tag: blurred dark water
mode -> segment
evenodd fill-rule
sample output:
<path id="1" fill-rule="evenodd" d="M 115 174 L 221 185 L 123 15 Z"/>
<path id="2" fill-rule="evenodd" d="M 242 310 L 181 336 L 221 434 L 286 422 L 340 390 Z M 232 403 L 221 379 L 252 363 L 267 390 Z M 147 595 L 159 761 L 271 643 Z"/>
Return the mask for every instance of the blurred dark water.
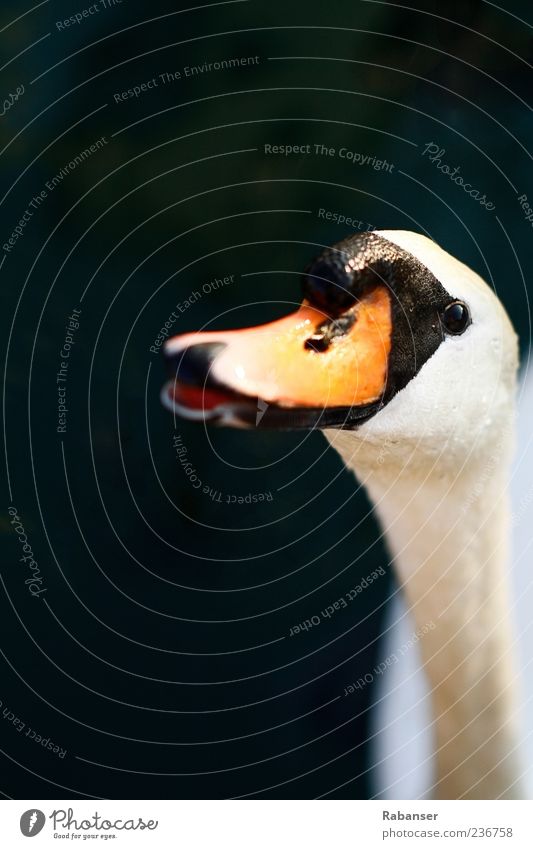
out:
<path id="1" fill-rule="evenodd" d="M 280 316 L 300 299 L 298 273 L 320 247 L 350 232 L 319 210 L 357 219 L 360 227 L 412 229 L 426 233 L 493 283 L 519 331 L 523 350 L 529 345 L 528 284 L 532 258 L 531 226 L 522 205 L 531 199 L 531 35 L 529 3 L 424 3 L 411 10 L 393 3 L 237 2 L 183 10 L 169 2 L 138 4 L 124 0 L 66 27 L 56 25 L 90 6 L 66 1 L 44 4 L 29 14 L 21 3 L 2 4 L 2 98 L 24 88 L 2 118 L 0 298 L 6 393 L 2 583 L 2 749 L 4 794 L 17 798 L 96 796 L 116 798 L 212 798 L 233 796 L 366 798 L 373 793 L 369 770 L 368 717 L 372 686 L 343 698 L 344 686 L 371 671 L 381 659 L 379 639 L 387 600 L 394 590 L 385 549 L 365 495 L 320 434 L 227 431 L 174 421 L 158 402 L 165 371 L 160 354 L 150 350 L 171 313 L 179 312 L 171 332 L 242 326 Z M 15 507 L 40 570 L 40 594 L 33 598 L 8 506 Z M 329 619 L 319 614 L 380 566 L 387 572 Z M 69 317 L 78 311 L 64 382 L 57 383 Z M 468 196 L 438 165 L 458 170 L 486 202 Z M 249 64 L 188 74 L 185 69 L 244 56 Z M 267 154 L 264 145 L 310 145 L 310 154 Z M 195 478 L 188 478 L 174 446 L 179 434 Z M 58 386 L 66 389 L 66 418 L 58 420 Z M 321 623 L 290 637 L 292 627 L 313 617 Z M 56 753 L 27 734 L 29 727 L 61 749 Z M 365 166 L 338 155 L 342 148 L 367 157 Z M 443 153 L 433 163 L 425 149 L 432 143 Z M 335 153 L 314 153 L 317 144 Z"/>

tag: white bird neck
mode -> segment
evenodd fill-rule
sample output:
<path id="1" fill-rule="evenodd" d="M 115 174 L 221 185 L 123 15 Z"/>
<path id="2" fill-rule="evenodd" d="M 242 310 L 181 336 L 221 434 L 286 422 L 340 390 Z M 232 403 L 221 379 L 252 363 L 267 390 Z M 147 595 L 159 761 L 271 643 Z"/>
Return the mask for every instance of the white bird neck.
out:
<path id="1" fill-rule="evenodd" d="M 425 632 L 420 641 L 422 656 L 431 691 L 433 709 L 437 774 L 434 789 L 436 798 L 518 798 L 522 797 L 515 688 L 516 676 L 509 615 L 508 578 L 508 546 L 509 514 L 506 473 L 510 466 L 511 438 L 505 435 L 485 460 L 447 474 L 441 472 L 441 461 L 423 466 L 417 454 L 416 469 L 404 461 L 395 468 L 394 456 L 383 447 L 359 444 L 349 432 L 329 431 L 327 436 L 370 495 L 393 556 L 395 571 L 402 586 L 417 630 Z"/>

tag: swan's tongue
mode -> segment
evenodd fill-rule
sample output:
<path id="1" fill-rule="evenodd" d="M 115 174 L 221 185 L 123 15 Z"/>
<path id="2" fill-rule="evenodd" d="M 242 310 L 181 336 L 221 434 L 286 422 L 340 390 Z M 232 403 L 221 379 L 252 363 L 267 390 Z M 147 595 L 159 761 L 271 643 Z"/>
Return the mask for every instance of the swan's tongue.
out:
<path id="1" fill-rule="evenodd" d="M 193 333 L 175 337 L 166 342 L 165 351 L 172 377 L 164 387 L 162 397 L 166 406 L 185 418 L 208 420 L 236 426 L 323 427 L 364 418 L 369 407 L 378 403 L 385 389 L 388 359 L 391 343 L 391 310 L 389 293 L 384 286 L 377 286 L 368 292 L 350 309 L 333 319 L 304 302 L 296 312 L 280 320 L 253 328 L 223 332 Z"/>

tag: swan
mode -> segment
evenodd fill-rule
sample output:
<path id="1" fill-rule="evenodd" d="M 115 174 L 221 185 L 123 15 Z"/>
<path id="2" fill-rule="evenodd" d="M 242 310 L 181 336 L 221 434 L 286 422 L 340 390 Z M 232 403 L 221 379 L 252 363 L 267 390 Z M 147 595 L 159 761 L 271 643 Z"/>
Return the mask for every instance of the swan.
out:
<path id="1" fill-rule="evenodd" d="M 431 701 L 435 771 L 432 794 L 439 799 L 517 799 L 525 796 L 518 715 L 517 662 L 514 656 L 508 581 L 510 520 L 509 481 L 513 450 L 518 351 L 516 334 L 501 302 L 481 277 L 426 236 L 401 229 L 354 234 L 320 253 L 305 270 L 302 279 L 304 299 L 298 311 L 277 321 L 250 329 L 175 335 L 164 347 L 171 375 L 162 392 L 163 404 L 182 417 L 238 427 L 319 428 L 368 492 L 385 537 L 416 633 Z"/>

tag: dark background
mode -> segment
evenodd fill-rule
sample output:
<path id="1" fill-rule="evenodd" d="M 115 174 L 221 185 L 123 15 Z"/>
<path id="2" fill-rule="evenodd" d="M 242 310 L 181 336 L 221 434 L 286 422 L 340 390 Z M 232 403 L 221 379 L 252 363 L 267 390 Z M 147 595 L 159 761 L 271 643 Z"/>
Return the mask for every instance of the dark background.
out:
<path id="1" fill-rule="evenodd" d="M 181 12 L 174 2 L 122 2 L 62 31 L 55 24 L 91 4 L 50 0 L 27 14 L 27 3 L 2 3 L 0 100 L 23 84 L 25 92 L 1 119 L 1 244 L 6 242 L 35 193 L 85 148 L 105 135 L 106 145 L 68 174 L 39 207 L 10 253 L 0 252 L 1 338 L 5 360 L 6 450 L 2 452 L 1 675 L 1 792 L 13 798 L 212 798 L 248 795 L 269 798 L 366 798 L 373 793 L 369 767 L 368 720 L 371 685 L 344 699 L 344 686 L 369 672 L 382 658 L 379 638 L 387 599 L 394 590 L 385 550 L 365 496 L 320 434 L 225 431 L 173 420 L 158 401 L 165 365 L 149 348 L 175 306 L 212 279 L 235 274 L 235 283 L 203 295 L 179 316 L 174 332 L 245 325 L 283 315 L 299 297 L 298 273 L 322 245 L 337 241 L 350 231 L 318 217 L 320 207 L 354 217 L 366 226 L 423 231 L 492 282 L 516 323 L 524 350 L 530 340 L 526 282 L 532 265 L 532 231 L 516 199 L 531 188 L 531 9 L 528 3 L 414 2 L 416 8 L 378 2 L 227 2 Z M 257 54 L 259 64 L 183 78 L 117 104 L 113 94 L 187 66 Z M 323 156 L 266 156 L 264 143 L 341 146 L 394 164 L 391 172 Z M 59 435 L 56 378 L 67 318 L 75 307 L 82 311 L 69 366 L 67 432 Z M 382 564 L 388 571 L 349 606 L 311 630 L 289 638 L 290 627 L 316 615 Z M 31 598 L 7 508 L 17 508 L 41 571 L 45 593 Z M 421 154 L 430 141 L 446 151 L 441 158 L 496 205 L 489 212 Z M 172 438 L 179 433 L 199 480 L 222 498 L 194 489 L 177 460 Z M 63 759 L 25 735 L 28 726 L 67 751 Z M 272 493 L 270 502 L 227 504 L 225 496 Z M 26 725 L 18 732 L 11 713 Z"/>

